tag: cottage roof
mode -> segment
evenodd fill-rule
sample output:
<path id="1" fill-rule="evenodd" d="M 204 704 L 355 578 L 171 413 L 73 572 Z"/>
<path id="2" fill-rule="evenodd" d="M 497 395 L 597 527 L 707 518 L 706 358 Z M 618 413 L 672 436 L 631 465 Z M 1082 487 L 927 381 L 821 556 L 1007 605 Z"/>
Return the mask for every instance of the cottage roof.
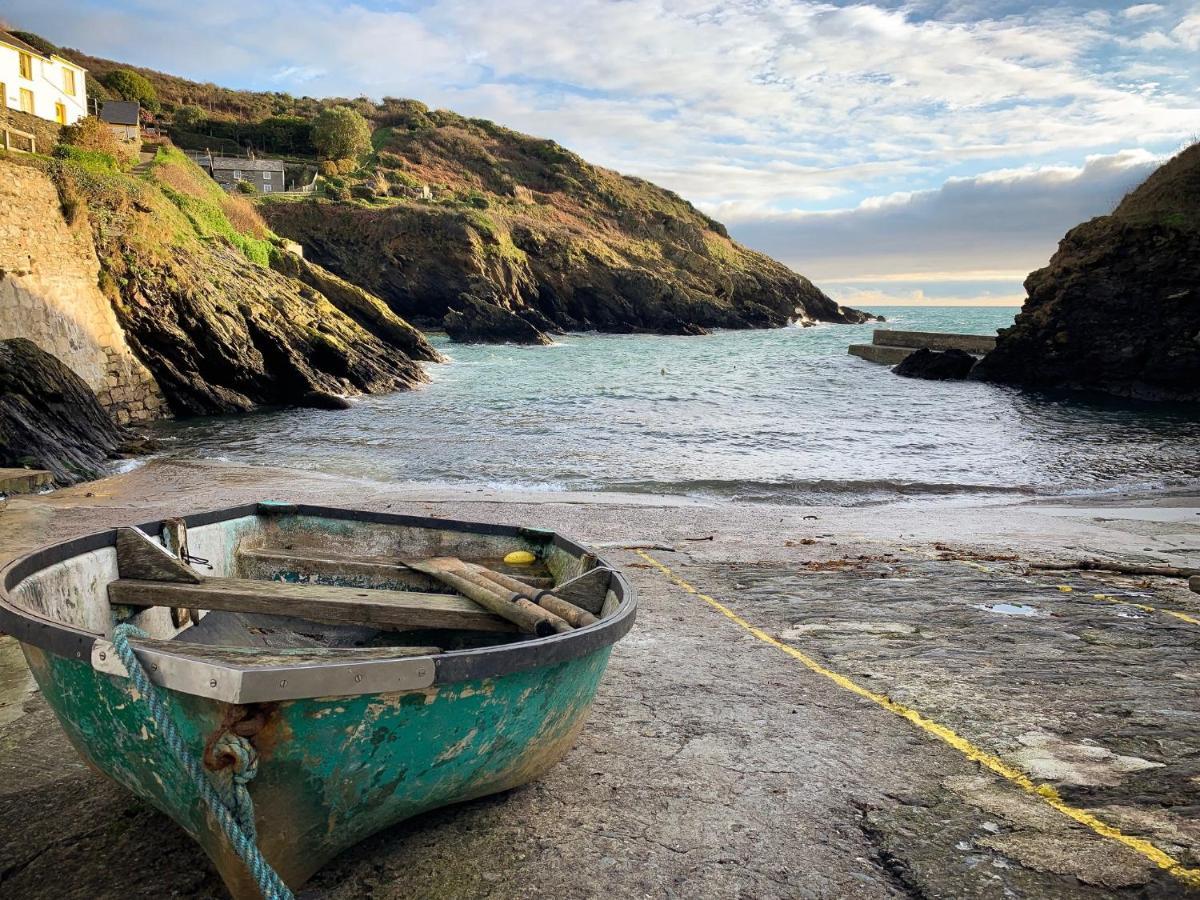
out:
<path id="1" fill-rule="evenodd" d="M 285 167 L 282 160 L 270 159 L 252 159 L 246 158 L 214 156 L 211 161 L 211 168 L 215 171 L 235 170 L 248 171 L 284 171 Z M 199 161 L 204 165 L 210 165 L 207 157 L 199 157 Z"/>
<path id="2" fill-rule="evenodd" d="M 100 119 L 106 123 L 120 125 L 138 125 L 140 108 L 138 101 L 104 101 L 100 111 Z"/>
<path id="3" fill-rule="evenodd" d="M 10 33 L 0 30 L 0 43 L 8 45 L 24 52 L 32 54 L 44 59 L 50 58 L 45 53 L 14 35 Z"/>

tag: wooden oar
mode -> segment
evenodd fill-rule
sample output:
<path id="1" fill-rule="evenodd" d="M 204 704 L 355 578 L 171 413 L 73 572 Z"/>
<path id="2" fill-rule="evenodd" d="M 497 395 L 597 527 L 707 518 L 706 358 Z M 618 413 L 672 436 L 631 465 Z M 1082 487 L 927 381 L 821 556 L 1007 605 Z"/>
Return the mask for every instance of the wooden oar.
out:
<path id="1" fill-rule="evenodd" d="M 533 588 L 513 577 L 476 564 L 465 564 L 469 570 L 473 570 L 483 577 L 513 592 L 521 594 L 550 612 L 560 617 L 577 628 L 593 624 L 599 620 L 595 615 L 559 597 L 550 591 Z"/>
<path id="2" fill-rule="evenodd" d="M 564 633 L 573 630 L 571 624 L 515 592 L 506 592 L 486 579 L 467 570 L 460 561 L 452 558 L 435 558 L 427 560 L 406 563 L 410 568 L 436 578 L 478 604 L 518 626 L 523 631 L 540 636 L 547 636 L 554 633 Z"/>

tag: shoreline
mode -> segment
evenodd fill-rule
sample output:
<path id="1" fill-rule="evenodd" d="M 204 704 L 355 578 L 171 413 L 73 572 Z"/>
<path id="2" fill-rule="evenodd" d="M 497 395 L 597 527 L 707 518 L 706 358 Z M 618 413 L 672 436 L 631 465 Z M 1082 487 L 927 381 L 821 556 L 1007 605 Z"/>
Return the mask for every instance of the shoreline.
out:
<path id="1" fill-rule="evenodd" d="M 1200 486 L 1063 495 L 918 495 L 856 505 L 775 503 L 640 492 L 488 489 L 480 486 L 458 488 L 417 482 L 386 482 L 313 471 L 208 460 L 152 458 L 109 477 L 40 494 L 12 496 L 0 517 L 0 557 L 12 558 L 15 546 L 28 548 L 38 525 L 57 520 L 74 523 L 123 524 L 259 500 L 271 499 L 384 509 L 463 506 L 465 519 L 483 510 L 500 519 L 506 511 L 524 520 L 532 510 L 607 510 L 596 524 L 606 540 L 618 540 L 611 512 L 624 509 L 637 512 L 639 540 L 658 529 L 658 541 L 682 540 L 702 530 L 766 550 L 778 543 L 779 531 L 832 536 L 838 531 L 849 541 L 965 542 L 1050 553 L 1058 540 L 1069 545 L 1085 538 L 1114 553 L 1130 553 L 1143 560 L 1159 555 L 1166 564 L 1197 550 L 1200 540 L 1178 540 L 1170 532 L 1179 527 L 1200 529 Z M 595 538 L 582 517 L 578 537 L 585 541 Z M 1145 535 L 1147 527 L 1162 534 Z"/>

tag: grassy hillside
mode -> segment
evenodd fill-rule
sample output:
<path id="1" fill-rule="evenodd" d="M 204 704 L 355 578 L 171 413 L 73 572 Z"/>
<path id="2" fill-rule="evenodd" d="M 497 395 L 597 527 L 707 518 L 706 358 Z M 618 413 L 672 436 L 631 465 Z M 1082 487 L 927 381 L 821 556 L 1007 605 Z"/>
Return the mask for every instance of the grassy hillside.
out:
<path id="1" fill-rule="evenodd" d="M 113 306 L 134 351 L 151 370 L 176 414 L 207 414 L 248 410 L 263 405 L 337 405 L 336 395 L 390 390 L 414 386 L 427 378 L 416 361 L 440 358 L 419 333 L 393 314 L 380 300 L 287 253 L 247 199 L 226 194 L 178 149 L 162 147 L 149 165 L 133 171 L 105 153 L 60 146 L 53 158 L 21 156 L 0 160 L 0 166 L 19 164 L 39 167 L 56 183 L 66 219 L 73 227 L 90 229 L 101 268 L 99 284 Z"/>

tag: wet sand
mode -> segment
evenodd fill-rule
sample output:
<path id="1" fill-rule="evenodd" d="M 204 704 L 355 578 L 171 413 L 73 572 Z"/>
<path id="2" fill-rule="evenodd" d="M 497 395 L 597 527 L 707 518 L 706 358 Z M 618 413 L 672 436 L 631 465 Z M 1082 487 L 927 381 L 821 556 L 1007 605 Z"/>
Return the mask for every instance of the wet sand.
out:
<path id="1" fill-rule="evenodd" d="M 1101 574 L 1029 573 L 1026 561 L 1112 554 L 1134 561 L 1194 564 L 1200 556 L 1200 498 L 1188 495 L 1110 496 L 1041 502 L 923 501 L 846 509 L 712 503 L 636 495 L 464 493 L 208 463 L 155 462 L 122 476 L 39 497 L 14 498 L 0 516 L 0 557 L 95 529 L 262 499 L 283 499 L 550 527 L 597 546 L 632 578 L 642 602 L 638 625 L 616 649 L 587 728 L 566 760 L 537 784 L 420 817 L 366 841 L 320 871 L 300 896 L 339 898 L 498 897 L 1164 897 L 1188 895 L 1189 875 L 1162 869 L 1163 853 L 1187 868 L 1200 868 L 1200 602 L 1181 582 Z M 172 823 L 86 768 L 66 742 L 6 638 L 0 640 L 0 895 L 16 897 L 221 897 L 222 888 L 203 856 Z M 1055 791 L 1052 799 L 980 764 L 978 754 Z M 673 549 L 622 549 L 638 543 Z"/>

